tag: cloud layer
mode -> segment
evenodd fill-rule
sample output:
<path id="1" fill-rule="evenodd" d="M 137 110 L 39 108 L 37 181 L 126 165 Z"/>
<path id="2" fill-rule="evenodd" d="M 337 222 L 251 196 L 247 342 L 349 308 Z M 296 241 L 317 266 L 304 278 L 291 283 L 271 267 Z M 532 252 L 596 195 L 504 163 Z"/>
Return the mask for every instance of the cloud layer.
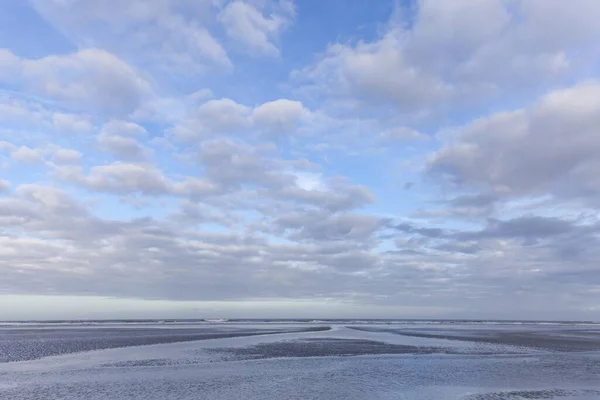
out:
<path id="1" fill-rule="evenodd" d="M 106 296 L 127 299 L 218 302 L 264 301 L 276 308 L 278 303 L 310 300 L 320 304 L 341 304 L 342 316 L 352 316 L 354 307 L 391 317 L 418 316 L 493 318 L 596 318 L 600 309 L 600 220 L 600 88 L 599 71 L 600 2 L 592 0 L 501 0 L 469 1 L 421 0 L 397 8 L 384 20 L 365 15 L 335 35 L 325 17 L 291 1 L 130 1 L 117 13 L 102 0 L 48 1 L 30 1 L 28 11 L 61 39 L 61 45 L 35 46 L 25 38 L 0 52 L 0 295 Z"/>

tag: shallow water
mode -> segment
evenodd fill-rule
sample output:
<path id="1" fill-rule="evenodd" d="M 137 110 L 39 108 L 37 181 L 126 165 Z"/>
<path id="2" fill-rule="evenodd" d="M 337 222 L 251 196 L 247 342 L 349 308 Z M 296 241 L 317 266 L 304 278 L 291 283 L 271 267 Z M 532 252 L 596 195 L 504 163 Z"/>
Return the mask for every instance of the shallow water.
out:
<path id="1" fill-rule="evenodd" d="M 0 399 L 41 399 L 146 399 L 150 400 L 177 399 L 447 399 L 495 400 L 530 399 L 600 399 L 600 327 L 571 325 L 548 326 L 534 325 L 492 325 L 483 327 L 468 325 L 445 325 L 362 324 L 355 326 L 340 324 L 228 324 L 182 326 L 178 325 L 102 326 L 12 326 L 0 328 L 0 373 Z M 306 331 L 318 327 L 320 331 Z"/>

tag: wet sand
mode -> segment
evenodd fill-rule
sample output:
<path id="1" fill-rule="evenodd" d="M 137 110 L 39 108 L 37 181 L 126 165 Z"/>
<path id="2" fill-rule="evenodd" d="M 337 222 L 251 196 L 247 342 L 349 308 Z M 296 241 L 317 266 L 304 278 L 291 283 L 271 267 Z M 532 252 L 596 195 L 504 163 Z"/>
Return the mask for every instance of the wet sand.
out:
<path id="1" fill-rule="evenodd" d="M 231 359 L 243 360 L 250 359 L 286 358 L 309 357 L 329 357 L 394 354 L 424 354 L 447 353 L 450 349 L 431 347 L 427 347 L 391 344 L 377 341 L 353 339 L 314 339 L 309 339 L 268 343 L 239 348 L 222 348 L 210 349 L 211 352 L 219 353 L 231 356 Z"/>
<path id="2" fill-rule="evenodd" d="M 0 363 L 8 362 L 32 360 L 50 356 L 113 348 L 119 348 L 167 343 L 198 341 L 212 339 L 241 337 L 300 332 L 313 332 L 331 329 L 327 327 L 291 327 L 287 329 L 253 329 L 244 327 L 228 329 L 223 327 L 177 328 L 107 328 L 103 327 L 87 328 L 54 329 L 50 328 L 40 329 L 0 329 Z"/>
<path id="3" fill-rule="evenodd" d="M 0 354 L 7 358 L 3 349 L 12 348 L 13 354 L 27 343 L 33 348 L 21 352 L 21 362 L 0 362 L 0 398 L 15 400 L 162 400 L 166 399 L 191 400 L 301 400 L 312 399 L 335 400 L 512 400 L 535 399 L 582 400 L 600 399 L 600 351 L 596 351 L 600 335 L 600 327 L 557 326 L 470 326 L 466 324 L 431 325 L 399 324 L 363 324 L 358 326 L 294 324 L 285 326 L 224 324 L 211 326 L 176 327 L 141 326 L 124 328 L 93 327 L 0 329 Z M 90 347 L 97 351 L 73 352 Z M 49 357 L 58 351 L 61 356 Z"/>
<path id="4" fill-rule="evenodd" d="M 600 332 L 583 329 L 567 329 L 555 330 L 545 329 L 539 330 L 533 329 L 527 330 L 509 331 L 505 329 L 491 330 L 476 330 L 470 329 L 448 331 L 428 328 L 418 331 L 407 329 L 376 329 L 356 327 L 351 328 L 357 330 L 385 332 L 412 337 L 463 341 L 515 346 L 563 352 L 577 352 L 600 351 Z"/>

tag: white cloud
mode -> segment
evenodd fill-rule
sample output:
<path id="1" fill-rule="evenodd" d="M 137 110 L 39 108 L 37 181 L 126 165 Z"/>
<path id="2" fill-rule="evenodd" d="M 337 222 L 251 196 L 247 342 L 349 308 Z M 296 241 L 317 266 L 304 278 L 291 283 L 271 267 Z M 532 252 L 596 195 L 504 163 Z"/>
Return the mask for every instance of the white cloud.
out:
<path id="1" fill-rule="evenodd" d="M 161 0 L 150 1 L 134 0 L 126 2 L 115 14 L 113 4 L 100 0 L 79 0 L 66 2 L 58 0 L 37 0 L 33 3 L 39 13 L 77 43 L 85 47 L 96 46 L 105 48 L 122 56 L 136 59 L 140 62 L 161 65 L 163 69 L 176 68 L 181 72 L 194 73 L 207 67 L 217 66 L 221 68 L 232 69 L 232 64 L 224 48 L 209 30 L 210 18 L 217 12 L 209 0 L 182 0 L 177 2 Z"/>
<path id="2" fill-rule="evenodd" d="M 214 132 L 221 132 L 246 127 L 249 125 L 248 117 L 250 113 L 250 109 L 230 99 L 225 98 L 217 100 L 211 100 L 201 105 L 197 111 L 197 116 L 203 123 L 205 129 Z"/>
<path id="3" fill-rule="evenodd" d="M 203 88 L 205 89 L 200 89 L 186 96 L 186 100 L 192 103 L 193 104 L 201 102 L 211 98 L 215 96 L 212 90 L 207 88 Z"/>
<path id="4" fill-rule="evenodd" d="M 7 49 L 0 48 L 0 80 L 12 80 L 18 74 L 18 70 L 20 66 L 20 59 Z"/>
<path id="5" fill-rule="evenodd" d="M 60 165 L 71 164 L 79 164 L 81 161 L 82 155 L 79 151 L 71 149 L 67 149 L 61 148 L 54 152 L 53 159 L 55 163 Z"/>
<path id="6" fill-rule="evenodd" d="M 259 52 L 258 53 L 270 56 L 279 56 L 279 50 L 273 42 L 279 34 L 290 22 L 288 15 L 273 13 L 266 17 L 253 5 L 244 1 L 237 0 L 231 2 L 222 10 L 218 16 L 219 21 L 223 24 L 229 37 L 240 42 L 251 53 Z"/>
<path id="7" fill-rule="evenodd" d="M 56 133 L 65 133 L 69 134 L 74 133 L 90 133 L 93 129 L 92 123 L 88 115 L 69 113 L 57 110 L 57 108 L 39 99 L 30 99 L 31 96 L 21 95 L 7 92 L 5 93 L 0 93 L 0 118 L 5 126 L 15 129 L 52 130 Z"/>
<path id="8" fill-rule="evenodd" d="M 52 121 L 54 129 L 58 132 L 77 133 L 88 133 L 92 131 L 93 127 L 91 122 L 86 116 L 70 114 L 58 113 L 59 112 L 52 114 Z"/>
<path id="9" fill-rule="evenodd" d="M 600 180 L 600 83 L 594 80 L 566 86 L 595 74 L 600 45 L 599 3 L 594 0 L 416 0 L 413 8 L 399 9 L 384 26 L 372 20 L 324 38 L 329 29 L 318 29 L 319 38 L 308 46 L 283 47 L 311 27 L 307 21 L 327 25 L 326 17 L 298 18 L 299 32 L 282 36 L 296 17 L 292 1 L 256 0 L 132 0 L 116 6 L 104 0 L 33 0 L 36 9 L 77 52 L 26 58 L 21 55 L 32 53 L 15 42 L 10 50 L 0 50 L 0 99 L 0 285 L 13 293 L 73 293 L 75 287 L 100 296 L 202 300 L 247 300 L 249 288 L 262 297 L 299 299 L 319 297 L 373 304 L 442 304 L 486 316 L 506 293 L 514 294 L 505 306 L 515 313 L 529 300 L 540 302 L 554 316 L 555 307 L 582 309 L 598 301 L 589 291 L 598 280 Z M 306 86 L 298 88 L 280 78 L 304 60 L 316 61 L 293 75 Z M 229 57 L 232 51 L 275 57 L 284 53 L 274 66 L 251 57 Z M 582 296 L 567 305 L 548 294 L 561 291 Z M 39 49 L 55 49 L 41 37 Z M 241 63 L 231 75 L 232 59 Z"/>
<path id="10" fill-rule="evenodd" d="M 600 82 L 588 81 L 567 89 L 553 91 L 544 96 L 534 106 L 510 112 L 498 113 L 477 120 L 467 125 L 443 134 L 441 138 L 448 138 L 446 145 L 433 156 L 430 167 L 433 171 L 452 178 L 460 185 L 487 185 L 491 190 L 510 195 L 535 195 L 550 193 L 559 196 L 576 197 L 580 196 L 600 198 L 600 180 L 595 172 L 600 165 Z"/>
<path id="11" fill-rule="evenodd" d="M 13 125 L 23 127 L 32 127 L 37 128 L 44 127 L 47 123 L 48 118 L 51 116 L 51 112 L 35 102 L 25 100 L 17 98 L 7 93 L 0 93 L 0 118 L 5 125 Z"/>
<path id="12" fill-rule="evenodd" d="M 49 56 L 38 59 L 21 59 L 19 65 L 19 76 L 13 78 L 14 81 L 22 81 L 23 86 L 42 96 L 60 101 L 65 105 L 73 108 L 110 115 L 126 115 L 135 111 L 152 92 L 151 85 L 130 66 L 115 56 L 103 50 L 95 49 L 85 49 L 69 55 Z"/>
<path id="13" fill-rule="evenodd" d="M 4 141 L 0 141 L 0 151 L 12 151 L 17 148 L 16 147 L 16 146 L 8 142 Z"/>
<path id="14" fill-rule="evenodd" d="M 365 101 L 377 102 L 382 101 L 391 102 L 404 109 L 414 110 L 445 99 L 450 95 L 452 88 L 437 76 L 430 74 L 414 65 L 408 60 L 402 49 L 404 42 L 397 31 L 392 31 L 379 41 L 372 43 L 360 43 L 355 47 L 338 44 L 331 45 L 322 59 L 315 65 L 304 70 L 295 72 L 296 77 L 316 82 L 325 91 L 335 95 L 352 96 Z"/>
<path id="15" fill-rule="evenodd" d="M 321 174 L 317 174 L 308 172 L 297 172 L 294 174 L 296 178 L 296 184 L 300 189 L 308 191 L 315 190 L 322 190 L 325 188 L 325 184 L 323 181 Z"/>
<path id="16" fill-rule="evenodd" d="M 111 120 L 103 125 L 100 133 L 96 139 L 99 149 L 114 156 L 117 160 L 124 161 L 145 161 L 149 156 L 150 151 L 138 141 L 135 137 L 143 137 L 147 135 L 146 129 L 139 125 L 131 122 L 116 120 Z"/>
<path id="17" fill-rule="evenodd" d="M 316 187 L 307 188 L 299 185 L 286 187 L 279 193 L 280 198 L 298 202 L 298 203 L 312 205 L 330 212 L 336 212 L 358 208 L 362 207 L 369 204 L 375 203 L 376 199 L 372 192 L 364 186 L 348 184 L 344 179 L 339 179 L 333 178 L 328 181 L 326 185 L 323 183 Z"/>
<path id="18" fill-rule="evenodd" d="M 599 8 L 598 4 L 588 0 L 580 0 L 570 3 L 554 0 L 548 2 L 521 0 L 509 2 L 504 0 L 470 1 L 420 0 L 408 22 L 407 13 L 398 12 L 399 18 L 392 18 L 380 39 L 368 42 L 360 41 L 354 44 L 338 43 L 330 45 L 325 53 L 311 66 L 294 72 L 292 76 L 322 93 L 353 100 L 363 107 L 378 102 L 395 104 L 400 111 L 419 111 L 428 113 L 478 105 L 492 98 L 514 97 L 518 94 L 534 90 L 556 81 L 565 82 L 579 71 L 585 71 L 598 55 L 600 48 L 599 42 L 589 39 L 600 34 L 595 11 Z M 568 35 L 559 33 L 568 30 Z"/>
<path id="19" fill-rule="evenodd" d="M 11 187 L 11 183 L 9 181 L 2 179 L 0 179 L 0 194 L 9 192 L 9 191 Z"/>
<path id="20" fill-rule="evenodd" d="M 33 164 L 38 163 L 43 163 L 43 155 L 40 149 L 34 149 L 26 146 L 22 146 L 10 152 L 12 159 L 18 162 L 25 163 Z"/>
<path id="21" fill-rule="evenodd" d="M 600 12 L 600 4 L 593 0 L 577 0 L 566 4 L 559 0 L 522 0 L 519 4 L 521 13 L 528 23 L 523 28 L 524 38 L 529 38 L 528 42 L 532 42 L 548 48 L 570 48 L 591 45 L 598 49 L 598 43 L 595 39 L 600 33 L 600 27 L 598 23 L 598 16 Z"/>
<path id="22" fill-rule="evenodd" d="M 72 181 L 77 182 L 93 190 L 119 194 L 138 193 L 142 193 L 148 195 L 162 195 L 169 192 L 169 182 L 162 172 L 152 165 L 147 164 L 119 163 L 92 167 L 87 176 L 76 174 L 73 176 L 68 176 Z"/>
<path id="23" fill-rule="evenodd" d="M 98 148 L 102 151 L 111 154 L 115 159 L 123 161 L 145 161 L 148 157 L 148 150 L 135 139 L 128 137 L 113 135 L 108 135 L 102 132 L 97 139 Z"/>
<path id="24" fill-rule="evenodd" d="M 188 177 L 182 182 L 177 182 L 172 184 L 172 193 L 189 198 L 196 201 L 217 193 L 222 189 L 215 183 L 202 179 Z"/>
<path id="25" fill-rule="evenodd" d="M 193 110 L 187 118 L 177 124 L 171 129 L 171 133 L 180 139 L 191 140 L 218 134 L 234 134 L 244 132 L 243 136 L 247 136 L 255 130 L 284 135 L 294 131 L 305 122 L 310 122 L 314 113 L 304 107 L 302 102 L 285 99 L 280 99 L 264 103 L 254 108 L 240 104 L 230 99 L 224 98 L 216 100 L 209 100 Z"/>
<path id="26" fill-rule="evenodd" d="M 274 100 L 276 101 L 267 102 L 253 109 L 252 116 L 255 124 L 265 127 L 268 131 L 287 132 L 295 129 L 298 123 L 304 118 L 309 117 L 310 111 L 306 110 L 301 102 L 284 99 Z"/>

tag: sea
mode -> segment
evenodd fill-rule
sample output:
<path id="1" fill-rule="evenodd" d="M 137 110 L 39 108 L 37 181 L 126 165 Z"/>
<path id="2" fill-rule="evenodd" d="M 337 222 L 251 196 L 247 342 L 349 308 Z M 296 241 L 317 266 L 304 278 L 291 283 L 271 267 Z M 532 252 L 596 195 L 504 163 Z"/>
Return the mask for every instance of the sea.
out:
<path id="1" fill-rule="evenodd" d="M 600 324 L 588 321 L 573 322 L 438 320 L 292 320 L 221 319 L 217 320 L 106 320 L 64 321 L 0 321 L 0 399 L 5 400 L 138 400 L 324 399 L 362 400 L 443 399 L 493 400 L 544 399 L 581 400 L 600 399 Z"/>

